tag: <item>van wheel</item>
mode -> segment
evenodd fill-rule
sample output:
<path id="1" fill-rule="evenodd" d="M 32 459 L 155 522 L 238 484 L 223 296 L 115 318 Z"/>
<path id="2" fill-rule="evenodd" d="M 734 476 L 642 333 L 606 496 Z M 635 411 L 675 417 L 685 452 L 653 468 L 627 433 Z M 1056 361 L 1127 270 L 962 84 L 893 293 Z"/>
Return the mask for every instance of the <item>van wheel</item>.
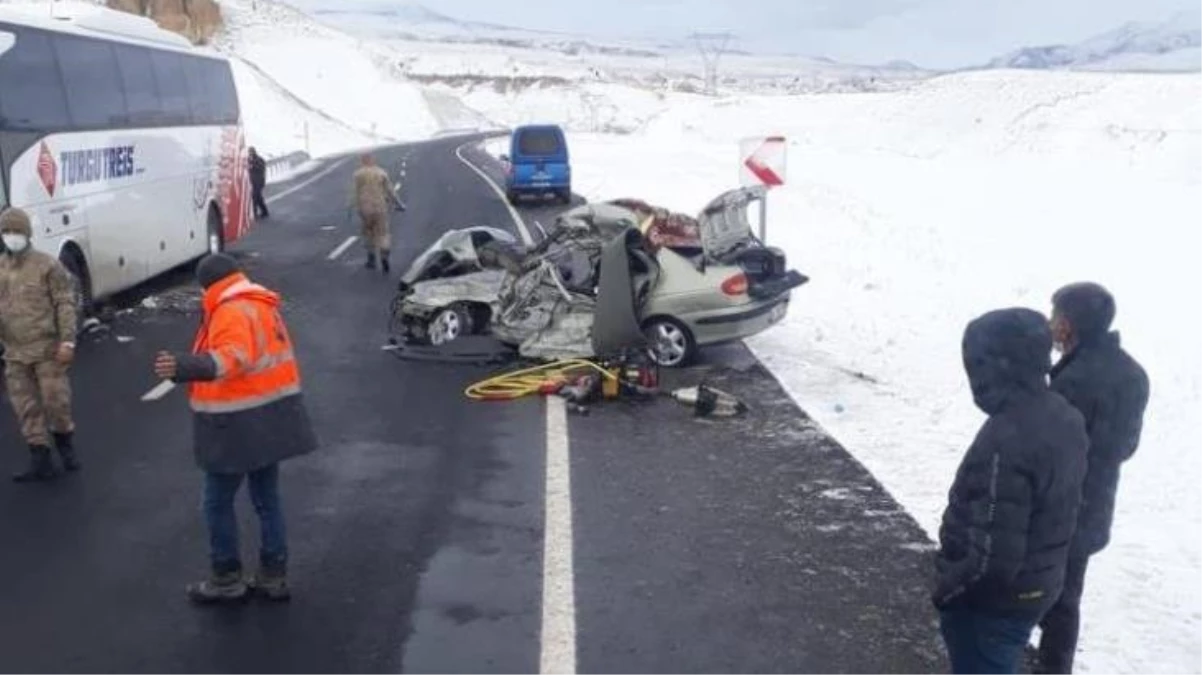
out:
<path id="1" fill-rule="evenodd" d="M 207 247 L 207 253 L 213 255 L 223 252 L 224 246 L 223 224 L 220 214 L 216 208 L 210 208 L 208 216 L 207 233 L 206 237 Z"/>
<path id="2" fill-rule="evenodd" d="M 61 263 L 70 275 L 73 283 L 77 318 L 76 333 L 81 332 L 85 321 L 92 308 L 93 301 L 91 281 L 86 264 L 79 253 L 72 250 L 68 250 L 63 252 L 60 258 Z"/>

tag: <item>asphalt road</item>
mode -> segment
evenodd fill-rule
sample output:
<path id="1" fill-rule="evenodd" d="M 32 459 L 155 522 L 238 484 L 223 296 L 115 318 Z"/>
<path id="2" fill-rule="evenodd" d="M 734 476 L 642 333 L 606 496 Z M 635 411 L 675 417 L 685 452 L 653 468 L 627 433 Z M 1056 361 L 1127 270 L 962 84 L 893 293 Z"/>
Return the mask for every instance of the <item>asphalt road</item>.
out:
<path id="1" fill-rule="evenodd" d="M 159 348 L 186 349 L 197 321 L 196 295 L 183 270 L 125 296 L 111 324 L 82 343 L 74 374 L 79 451 L 85 470 L 50 485 L 0 484 L 0 576 L 5 582 L 0 610 L 0 670 L 15 672 L 538 672 L 541 663 L 574 665 L 581 672 L 928 672 L 945 669 L 925 585 L 931 548 L 915 524 L 847 453 L 812 424 L 740 345 L 711 351 L 701 366 L 671 376 L 685 385 L 706 377 L 753 406 L 744 420 L 697 420 L 673 401 L 602 406 L 559 427 L 543 402 L 471 403 L 462 396 L 463 387 L 488 373 L 481 367 L 400 361 L 382 350 L 396 271 L 447 228 L 478 224 L 513 227 L 509 209 L 455 151 L 497 177 L 486 156 L 459 137 L 380 150 L 384 167 L 405 167 L 407 212 L 394 217 L 395 264 L 392 280 L 363 268 L 359 242 L 333 261 L 328 256 L 356 231 L 343 209 L 353 159 L 334 160 L 317 171 L 271 187 L 272 216 L 234 248 L 255 279 L 282 292 L 322 450 L 283 466 L 283 491 L 290 532 L 293 603 L 195 609 L 184 600 L 183 585 L 206 573 L 205 533 L 199 509 L 201 476 L 191 460 L 186 402 L 180 390 L 153 404 L 138 400 L 154 383 L 150 361 Z M 26 458 L 10 413 L 0 413 L 0 455 L 15 468 Z M 248 568 L 254 566 L 257 532 L 242 495 L 243 549 Z M 570 495 L 545 488 L 560 458 L 570 470 Z M 526 221 L 551 222 L 555 208 L 523 208 Z M 137 304 L 151 292 L 153 308 Z M 555 525 L 543 528 L 548 507 Z"/>

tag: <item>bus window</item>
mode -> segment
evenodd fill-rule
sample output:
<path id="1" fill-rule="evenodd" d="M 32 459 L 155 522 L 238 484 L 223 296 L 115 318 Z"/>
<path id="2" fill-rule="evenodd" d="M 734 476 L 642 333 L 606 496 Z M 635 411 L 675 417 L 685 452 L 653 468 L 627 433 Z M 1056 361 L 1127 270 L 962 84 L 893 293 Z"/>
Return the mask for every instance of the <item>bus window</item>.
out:
<path id="1" fill-rule="evenodd" d="M 110 43 L 61 35 L 53 39 L 66 92 L 68 108 L 75 129 L 107 128 L 126 125 L 127 121 L 126 103 L 114 53 Z"/>
<path id="2" fill-rule="evenodd" d="M 206 71 L 208 60 L 199 58 L 189 58 L 184 61 L 185 78 L 188 90 L 193 122 L 197 124 L 215 124 L 216 118 L 212 96 L 209 89 Z"/>
<path id="3" fill-rule="evenodd" d="M 191 123 L 191 111 L 188 91 L 183 66 L 183 59 L 180 55 L 170 52 L 155 50 L 151 52 L 151 59 L 162 107 L 160 119 L 162 123 L 184 126 Z"/>
<path id="4" fill-rule="evenodd" d="M 117 44 L 114 48 L 125 94 L 131 126 L 146 126 L 158 123 L 161 106 L 149 50 L 134 46 Z"/>
<path id="5" fill-rule="evenodd" d="M 9 28 L 16 36 L 15 45 L 0 57 L 0 127 L 13 130 L 36 130 L 65 128 L 69 122 L 65 95 L 48 34 L 21 28 Z"/>
<path id="6" fill-rule="evenodd" d="M 216 122 L 227 125 L 236 124 L 239 119 L 239 112 L 237 94 L 230 67 L 227 63 L 214 61 L 205 61 L 208 73 L 209 90 L 213 100 L 216 113 Z"/>

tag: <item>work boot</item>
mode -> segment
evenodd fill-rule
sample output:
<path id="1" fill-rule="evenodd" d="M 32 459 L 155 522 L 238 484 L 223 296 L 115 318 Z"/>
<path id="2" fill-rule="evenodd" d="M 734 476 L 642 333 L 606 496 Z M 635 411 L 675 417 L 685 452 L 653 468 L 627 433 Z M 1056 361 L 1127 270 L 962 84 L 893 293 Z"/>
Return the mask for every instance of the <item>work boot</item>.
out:
<path id="1" fill-rule="evenodd" d="M 375 269 L 376 265 L 376 258 L 374 253 L 369 253 L 365 264 L 365 268 L 370 270 Z"/>
<path id="2" fill-rule="evenodd" d="M 188 585 L 186 589 L 189 600 L 196 604 L 238 603 L 248 598 L 248 587 L 242 576 L 240 571 L 220 573 L 214 572 L 208 579 Z"/>
<path id="3" fill-rule="evenodd" d="M 73 445 L 73 433 L 56 433 L 54 436 L 55 445 L 61 460 L 64 470 L 68 472 L 73 472 L 79 470 L 81 466 L 77 459 Z"/>
<path id="4" fill-rule="evenodd" d="M 31 458 L 29 467 L 25 471 L 12 476 L 13 481 L 20 483 L 47 481 L 54 479 L 57 475 L 57 471 L 52 461 L 50 448 L 42 445 L 31 445 L 29 449 Z"/>
<path id="5" fill-rule="evenodd" d="M 247 583 L 251 592 L 265 599 L 280 602 L 289 600 L 291 596 L 286 577 L 286 572 L 281 569 L 275 569 L 264 567 L 259 569 L 253 578 Z"/>

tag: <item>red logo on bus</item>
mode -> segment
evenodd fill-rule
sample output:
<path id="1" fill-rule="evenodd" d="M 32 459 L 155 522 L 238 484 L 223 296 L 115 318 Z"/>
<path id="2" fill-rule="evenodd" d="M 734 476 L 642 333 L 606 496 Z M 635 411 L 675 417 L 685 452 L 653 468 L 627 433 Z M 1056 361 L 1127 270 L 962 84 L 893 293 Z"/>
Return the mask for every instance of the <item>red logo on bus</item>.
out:
<path id="1" fill-rule="evenodd" d="M 56 187 L 56 182 L 58 170 L 57 164 L 53 156 L 44 140 L 41 144 L 37 165 L 37 173 L 44 187 L 50 196 L 53 197 Z"/>

